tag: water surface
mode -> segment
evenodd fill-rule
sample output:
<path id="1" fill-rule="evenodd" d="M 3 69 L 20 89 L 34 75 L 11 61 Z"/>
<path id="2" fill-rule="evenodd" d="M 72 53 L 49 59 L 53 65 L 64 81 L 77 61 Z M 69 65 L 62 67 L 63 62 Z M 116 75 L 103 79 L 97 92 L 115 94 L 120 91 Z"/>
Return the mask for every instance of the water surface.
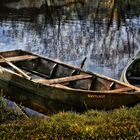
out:
<path id="1" fill-rule="evenodd" d="M 73 65 L 80 66 L 81 61 L 87 56 L 87 59 L 83 69 L 90 70 L 90 71 L 106 75 L 114 78 L 119 79 L 121 72 L 126 65 L 129 60 L 139 51 L 140 47 L 140 15 L 139 17 L 140 10 L 139 6 L 140 2 L 131 0 L 127 1 L 119 0 L 120 1 L 112 0 L 106 0 L 102 1 L 96 0 L 87 1 L 84 3 L 67 3 L 63 2 L 56 6 L 44 5 L 40 5 L 40 7 L 36 7 L 35 4 L 26 3 L 26 7 L 23 3 L 23 0 L 19 2 L 3 3 L 0 12 L 0 51 L 4 51 L 16 49 L 21 49 L 33 52 L 53 59 L 57 59 Z"/>

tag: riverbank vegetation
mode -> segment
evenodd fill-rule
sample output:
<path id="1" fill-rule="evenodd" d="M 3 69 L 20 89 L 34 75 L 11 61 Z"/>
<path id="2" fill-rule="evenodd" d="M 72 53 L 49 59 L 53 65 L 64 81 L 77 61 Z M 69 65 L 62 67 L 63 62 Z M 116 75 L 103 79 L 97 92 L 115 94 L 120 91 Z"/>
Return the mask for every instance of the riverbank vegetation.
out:
<path id="1" fill-rule="evenodd" d="M 53 139 L 57 140 L 57 139 L 61 140 L 72 139 L 76 140 L 81 139 L 79 140 L 96 139 L 139 139 L 140 137 L 140 104 L 130 108 L 124 107 L 110 111 L 104 111 L 90 110 L 84 113 L 80 114 L 78 114 L 74 112 L 61 112 L 57 114 L 55 114 L 49 117 L 45 117 L 41 118 L 42 117 L 25 118 L 18 115 L 17 114 L 15 110 L 4 107 L 6 106 L 1 106 L 0 109 L 0 138 L 5 139 Z"/>

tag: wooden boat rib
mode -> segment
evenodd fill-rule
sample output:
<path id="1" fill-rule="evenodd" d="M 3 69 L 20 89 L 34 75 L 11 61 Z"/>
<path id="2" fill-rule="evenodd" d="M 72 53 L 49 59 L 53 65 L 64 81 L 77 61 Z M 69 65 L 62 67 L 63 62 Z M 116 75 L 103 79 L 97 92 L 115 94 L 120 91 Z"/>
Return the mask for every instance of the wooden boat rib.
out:
<path id="1" fill-rule="evenodd" d="M 133 59 L 132 58 L 124 69 L 121 76 L 121 81 L 126 82 L 124 83 L 130 84 L 135 86 L 140 87 L 140 53 L 139 51 Z"/>
<path id="2" fill-rule="evenodd" d="M 46 114 L 54 112 L 61 110 L 68 110 L 83 111 L 89 109 L 110 109 L 123 106 L 121 105 L 128 105 L 136 103 L 140 101 L 140 88 L 130 85 L 121 82 L 105 76 L 85 71 L 79 68 L 46 58 L 40 56 L 32 53 L 20 50 L 15 50 L 13 51 L 1 52 L 0 54 L 2 57 L 0 60 L 0 88 L 6 96 L 8 98 L 16 102 L 21 103 L 25 106 Z M 22 73 L 32 78 L 30 79 L 24 77 Z M 13 64 L 16 67 L 13 67 L 7 63 L 7 61 Z M 2 60 L 3 56 L 6 61 Z M 17 68 L 21 70 L 19 72 Z"/>

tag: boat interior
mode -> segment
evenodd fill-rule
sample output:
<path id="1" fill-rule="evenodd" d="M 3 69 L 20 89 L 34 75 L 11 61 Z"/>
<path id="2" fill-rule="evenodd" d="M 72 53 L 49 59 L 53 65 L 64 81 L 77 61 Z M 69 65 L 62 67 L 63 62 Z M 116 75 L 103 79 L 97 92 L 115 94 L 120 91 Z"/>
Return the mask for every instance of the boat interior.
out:
<path id="1" fill-rule="evenodd" d="M 88 90 L 105 91 L 111 90 L 115 92 L 122 91 L 131 91 L 132 89 L 117 82 L 103 77 L 92 73 L 83 71 L 81 68 L 76 67 L 72 66 L 46 58 L 33 54 L 32 53 L 20 50 L 15 50 L 13 51 L 1 52 L 0 54 L 1 58 L 0 61 L 0 65 L 5 68 L 12 71 L 17 74 L 23 77 L 27 78 L 29 77 L 33 82 L 50 85 L 57 85 L 61 87 L 68 88 L 80 89 L 84 90 Z M 81 65 L 83 65 L 83 61 Z M 16 69 L 18 68 L 19 70 Z"/>
<path id="2" fill-rule="evenodd" d="M 137 59 L 134 61 L 133 62 L 129 67 L 126 74 L 126 77 L 129 83 L 136 86 L 140 87 L 140 59 Z"/>

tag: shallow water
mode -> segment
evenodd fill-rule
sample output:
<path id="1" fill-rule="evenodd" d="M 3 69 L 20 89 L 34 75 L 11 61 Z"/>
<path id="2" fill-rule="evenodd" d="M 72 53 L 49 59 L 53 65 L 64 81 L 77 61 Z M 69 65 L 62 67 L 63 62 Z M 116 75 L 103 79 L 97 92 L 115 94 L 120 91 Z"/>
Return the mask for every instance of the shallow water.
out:
<path id="1" fill-rule="evenodd" d="M 120 7 L 119 8 L 120 4 L 116 4 L 116 7 L 113 9 L 112 3 L 109 3 L 109 0 L 106 0 L 100 4 L 98 0 L 93 0 L 88 3 L 81 5 L 76 6 L 74 5 L 64 6 L 64 4 L 57 7 L 43 7 L 36 9 L 26 5 L 26 9 L 21 9 L 20 4 L 10 3 L 4 5 L 12 6 L 16 9 L 7 9 L 1 8 L 0 13 L 0 51 L 4 51 L 16 49 L 21 49 L 30 51 L 53 59 L 57 59 L 74 65 L 79 66 L 83 59 L 87 56 L 87 59 L 83 69 L 90 70 L 90 71 L 106 75 L 114 78 L 119 79 L 121 72 L 126 65 L 129 60 L 139 51 L 140 47 L 140 18 L 139 14 L 140 9 L 138 7 L 139 1 L 134 3 L 130 1 L 130 10 L 125 9 L 126 5 L 125 4 Z M 91 6 L 91 3 L 94 3 L 94 6 Z M 18 8 L 15 6 L 18 5 Z M 118 1 L 121 3 L 122 1 Z"/>

